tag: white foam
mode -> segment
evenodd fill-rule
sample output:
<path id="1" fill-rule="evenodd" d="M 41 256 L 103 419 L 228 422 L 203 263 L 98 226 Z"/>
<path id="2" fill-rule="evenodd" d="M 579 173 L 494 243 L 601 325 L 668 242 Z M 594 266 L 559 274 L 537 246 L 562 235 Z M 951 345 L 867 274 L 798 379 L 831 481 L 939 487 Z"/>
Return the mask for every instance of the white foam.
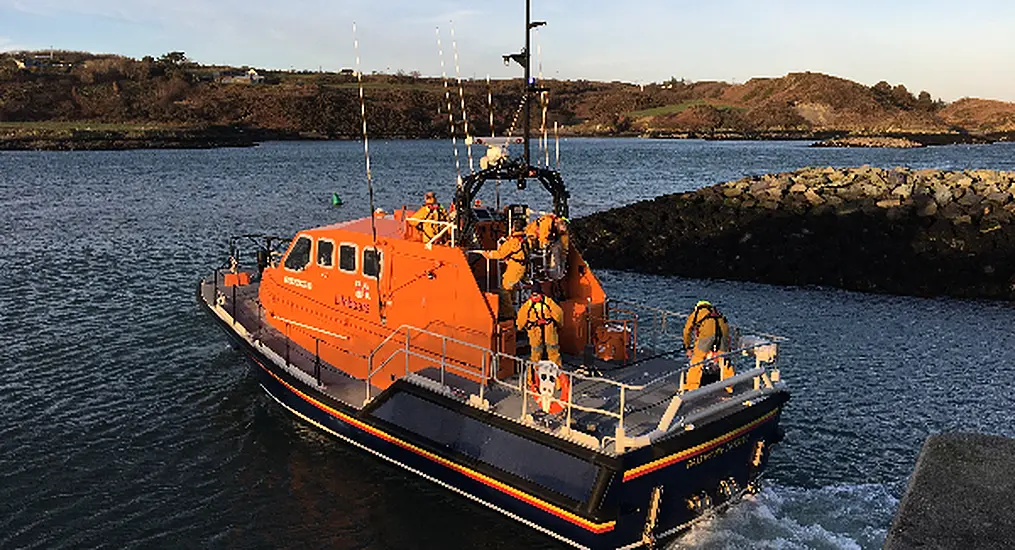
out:
<path id="1" fill-rule="evenodd" d="M 769 484 L 759 494 L 748 497 L 722 514 L 701 522 L 673 543 L 669 548 L 720 549 L 749 549 L 804 550 L 808 549 L 851 550 L 877 549 L 881 547 L 898 501 L 890 492 L 887 486 L 875 484 L 843 484 L 817 488 L 786 487 Z"/>

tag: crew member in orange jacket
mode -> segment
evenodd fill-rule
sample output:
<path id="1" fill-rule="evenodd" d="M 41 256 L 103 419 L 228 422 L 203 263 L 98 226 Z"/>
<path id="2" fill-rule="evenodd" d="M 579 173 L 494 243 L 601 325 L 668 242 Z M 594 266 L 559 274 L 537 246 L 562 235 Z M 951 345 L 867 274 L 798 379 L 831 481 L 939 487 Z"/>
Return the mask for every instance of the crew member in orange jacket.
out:
<path id="1" fill-rule="evenodd" d="M 560 366 L 561 360 L 558 330 L 563 321 L 563 312 L 560 306 L 551 298 L 543 294 L 538 290 L 534 290 L 530 298 L 521 305 L 516 320 L 516 327 L 520 330 L 526 330 L 531 348 L 530 359 L 533 363 L 542 360 L 544 349 L 549 360 Z"/>
<path id="2" fill-rule="evenodd" d="M 443 207 L 438 203 L 434 192 L 428 192 L 425 196 L 425 201 L 423 206 L 412 215 L 423 242 L 429 242 L 444 229 L 444 224 L 435 222 L 447 222 L 449 218 L 447 213 Z"/>
<path id="3" fill-rule="evenodd" d="M 703 300 L 698 302 L 686 321 L 683 333 L 683 341 L 690 365 L 685 378 L 683 390 L 692 390 L 701 387 L 704 367 L 714 368 L 717 361 L 720 368 L 720 379 L 725 379 L 734 375 L 733 369 L 728 359 L 724 357 L 716 359 L 712 357 L 729 352 L 730 334 L 727 321 L 717 308 L 708 301 Z"/>
<path id="4" fill-rule="evenodd" d="M 499 302 L 500 316 L 510 318 L 514 315 L 514 307 L 511 293 L 524 277 L 527 271 L 529 248 L 527 238 L 520 226 L 516 225 L 513 231 L 495 251 L 483 251 L 484 257 L 495 260 L 504 260 L 506 264 L 499 291 Z"/>

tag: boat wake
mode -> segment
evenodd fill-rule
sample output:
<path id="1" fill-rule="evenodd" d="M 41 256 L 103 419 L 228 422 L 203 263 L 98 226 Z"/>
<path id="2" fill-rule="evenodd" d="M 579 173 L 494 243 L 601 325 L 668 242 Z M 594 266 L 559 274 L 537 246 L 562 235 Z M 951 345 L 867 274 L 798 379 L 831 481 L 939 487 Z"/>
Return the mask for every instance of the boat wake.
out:
<path id="1" fill-rule="evenodd" d="M 806 488 L 782 486 L 769 483 L 760 493 L 746 498 L 743 503 L 698 524 L 682 537 L 678 538 L 669 548 L 720 549 L 876 549 L 882 546 L 895 509 L 899 501 L 886 486 L 878 484 L 839 484 L 818 488 Z"/>

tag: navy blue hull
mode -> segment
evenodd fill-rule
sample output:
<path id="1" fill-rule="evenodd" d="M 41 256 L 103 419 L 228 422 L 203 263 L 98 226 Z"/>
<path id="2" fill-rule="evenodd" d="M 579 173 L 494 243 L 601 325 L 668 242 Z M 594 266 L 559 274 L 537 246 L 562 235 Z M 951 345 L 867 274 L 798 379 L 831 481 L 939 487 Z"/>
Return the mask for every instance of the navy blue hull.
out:
<path id="1" fill-rule="evenodd" d="M 327 410 L 322 408 L 320 403 L 284 381 L 263 363 L 263 359 L 255 357 L 262 385 L 270 396 L 291 412 L 320 428 L 384 459 L 466 496 L 573 545 L 594 548 L 610 548 L 609 535 L 613 525 L 609 523 L 580 527 L 572 521 L 560 518 L 560 514 L 574 514 L 564 510 L 554 512 L 541 509 L 540 505 L 554 507 L 532 495 L 512 494 L 497 486 L 502 482 L 381 430 L 337 409 Z M 593 529 L 601 531 L 598 535 Z"/>
<path id="2" fill-rule="evenodd" d="M 723 505 L 738 499 L 749 485 L 755 482 L 764 468 L 770 444 L 778 440 L 778 416 L 787 397 L 783 393 L 714 423 L 614 458 L 587 450 L 580 458 L 596 473 L 595 484 L 585 499 L 567 497 L 554 490 L 470 458 L 418 434 L 406 431 L 370 413 L 379 402 L 394 401 L 397 394 L 421 393 L 401 381 L 388 388 L 366 408 L 358 411 L 304 384 L 266 358 L 212 314 L 224 330 L 232 336 L 254 362 L 262 387 L 273 399 L 298 417 L 337 437 L 571 545 L 590 548 L 629 548 L 643 543 L 652 491 L 662 488 L 654 524 L 648 532 L 658 539 L 668 538 L 686 528 L 699 517 L 700 511 L 688 506 L 689 499 L 700 495 L 714 505 Z M 518 436 L 575 460 L 580 453 L 564 448 L 547 436 L 522 426 L 504 426 Z M 451 410 L 453 404 L 439 402 L 445 398 L 435 394 L 422 397 L 432 406 Z M 460 416 L 476 414 L 468 409 L 454 412 Z M 766 442 L 758 452 L 758 441 Z"/>

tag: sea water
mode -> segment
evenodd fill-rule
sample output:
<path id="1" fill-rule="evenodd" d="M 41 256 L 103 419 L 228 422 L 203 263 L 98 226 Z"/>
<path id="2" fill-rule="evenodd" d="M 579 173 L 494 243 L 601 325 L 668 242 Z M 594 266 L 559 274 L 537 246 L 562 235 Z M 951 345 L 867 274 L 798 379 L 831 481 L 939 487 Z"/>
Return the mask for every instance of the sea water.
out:
<path id="1" fill-rule="evenodd" d="M 195 282 L 225 260 L 228 236 L 259 232 L 290 235 L 302 228 L 364 216 L 370 211 L 362 145 L 355 142 L 290 142 L 245 149 L 100 152 L 0 152 L 0 548 L 159 547 L 300 548 L 554 548 L 557 543 L 498 514 L 316 431 L 284 413 L 259 387 L 251 368 L 195 303 Z M 1013 436 L 1011 387 L 1015 387 L 1015 311 L 1005 302 L 896 297 L 818 288 L 800 288 L 606 271 L 598 273 L 611 296 L 687 311 L 699 299 L 711 299 L 737 324 L 782 335 L 781 367 L 793 395 L 781 418 L 787 438 L 774 449 L 763 491 L 723 514 L 700 524 L 672 545 L 687 548 L 880 548 L 925 437 L 954 429 Z M 578 216 L 652 197 L 754 175 L 815 165 L 1015 170 L 1015 144 L 952 146 L 910 150 L 808 148 L 804 142 L 728 142 L 584 139 L 562 141 L 560 168 L 571 191 L 571 214 Z M 457 180 L 452 145 L 442 141 L 375 141 L 371 143 L 375 209 L 416 205 L 428 189 L 448 203 Z M 512 182 L 488 183 L 480 195 L 487 204 L 521 202 L 548 209 L 548 194 L 534 181 L 521 193 Z M 468 152 L 460 148 L 461 170 L 469 171 Z M 330 205 L 333 192 L 345 201 L 339 209 Z M 558 164 L 553 150 L 538 158 Z"/>

